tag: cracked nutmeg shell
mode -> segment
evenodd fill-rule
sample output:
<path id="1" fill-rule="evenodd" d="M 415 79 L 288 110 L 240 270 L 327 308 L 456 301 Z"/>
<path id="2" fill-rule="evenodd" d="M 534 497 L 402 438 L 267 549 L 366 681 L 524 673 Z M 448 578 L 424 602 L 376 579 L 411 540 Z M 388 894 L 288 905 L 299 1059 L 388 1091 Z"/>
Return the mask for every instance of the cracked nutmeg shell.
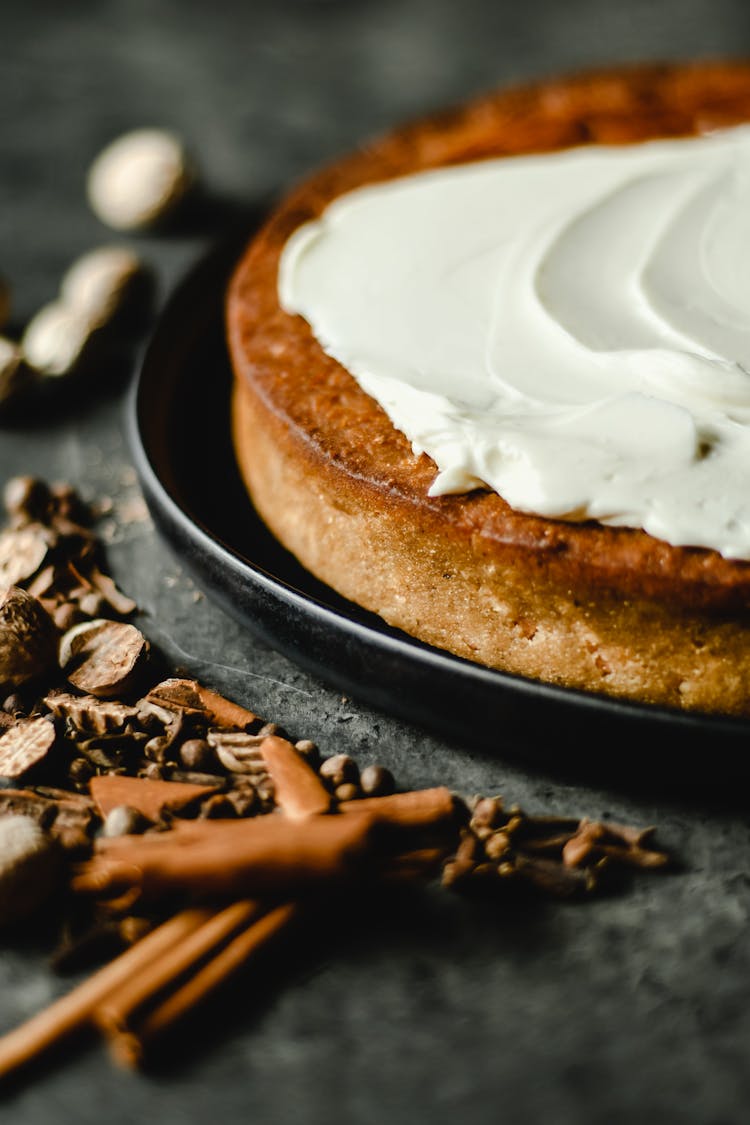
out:
<path id="1" fill-rule="evenodd" d="M 43 674 L 56 665 L 58 636 L 54 623 L 38 600 L 19 587 L 11 586 L 0 594 L 0 684 L 14 687 Z"/>
<path id="2" fill-rule="evenodd" d="M 137 628 L 133 625 L 106 619 L 95 619 L 73 627 L 61 639 L 59 653 L 59 663 L 68 682 L 81 691 L 101 699 L 115 698 L 120 692 L 128 692 L 135 684 L 148 656 L 149 644 Z"/>

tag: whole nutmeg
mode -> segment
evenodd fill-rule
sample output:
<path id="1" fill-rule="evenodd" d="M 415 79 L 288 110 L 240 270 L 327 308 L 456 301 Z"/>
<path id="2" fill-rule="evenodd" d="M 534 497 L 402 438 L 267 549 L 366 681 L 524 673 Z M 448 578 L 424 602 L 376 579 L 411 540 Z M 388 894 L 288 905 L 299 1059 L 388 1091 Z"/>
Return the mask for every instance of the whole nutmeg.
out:
<path id="1" fill-rule="evenodd" d="M 184 197 L 193 180 L 192 169 L 183 144 L 174 134 L 160 129 L 140 129 L 122 135 L 105 148 L 94 161 L 89 171 L 87 182 L 88 199 L 94 212 L 101 221 L 116 230 L 136 230 L 148 227 L 165 218 Z"/>
<path id="2" fill-rule="evenodd" d="M 22 350 L 19 345 L 4 337 L 0 337 L 0 407 L 18 398 L 32 383 L 34 379 L 33 372 L 25 361 Z"/>
<path id="3" fill-rule="evenodd" d="M 44 306 L 30 321 L 22 337 L 21 348 L 26 361 L 34 371 L 48 377 L 58 377 L 82 373 L 93 368 L 101 349 L 101 336 L 98 325 L 87 313 L 70 307 L 60 300 Z"/>
<path id="4" fill-rule="evenodd" d="M 0 593 L 0 684 L 16 687 L 28 680 L 41 675 L 57 664 L 58 635 L 53 622 L 38 600 L 19 587 L 11 587 Z"/>
<path id="5" fill-rule="evenodd" d="M 146 311 L 150 300 L 152 285 L 151 273 L 137 255 L 125 246 L 102 246 L 83 255 L 74 262 L 63 277 L 60 287 L 60 296 L 64 304 L 90 318 L 92 322 L 102 324 L 117 319 L 135 318 Z"/>
<path id="6" fill-rule="evenodd" d="M 49 838 L 35 821 L 25 815 L 7 814 L 0 817 L 0 927 L 23 919 L 40 906 L 55 889 L 62 864 L 59 847 Z"/>

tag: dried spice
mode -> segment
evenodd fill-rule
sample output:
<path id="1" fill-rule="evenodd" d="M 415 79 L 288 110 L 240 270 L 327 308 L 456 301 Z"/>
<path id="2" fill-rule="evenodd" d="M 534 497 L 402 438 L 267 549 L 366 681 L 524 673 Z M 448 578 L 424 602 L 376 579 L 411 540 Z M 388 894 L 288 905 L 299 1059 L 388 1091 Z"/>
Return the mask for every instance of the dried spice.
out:
<path id="1" fill-rule="evenodd" d="M 83 1022 L 98 1025 L 110 1039 L 115 1057 L 131 1065 L 218 984 L 305 914 L 304 901 L 355 884 L 442 876 L 443 884 L 464 893 L 501 894 L 519 888 L 567 899 L 591 894 L 612 867 L 663 868 L 669 857 L 650 846 L 651 830 L 568 817 L 533 817 L 493 796 L 466 803 L 443 787 L 397 794 L 392 774 L 377 764 L 360 767 L 345 753 L 322 759 L 313 741 L 289 741 L 270 723 L 193 680 L 173 678 L 149 685 L 148 643 L 134 625 L 115 619 L 130 614 L 133 604 L 104 572 L 100 552 L 77 496 L 64 486 L 50 488 L 32 478 L 17 478 L 4 492 L 13 527 L 2 535 L 28 533 L 20 600 L 42 614 L 56 639 L 49 613 L 76 615 L 80 623 L 66 632 L 60 646 L 61 670 L 56 659 L 31 673 L 46 682 L 12 691 L 0 711 L 0 773 L 26 787 L 0 790 L 0 819 L 21 818 L 57 852 L 77 864 L 71 890 L 95 903 L 90 947 L 105 933 L 121 948 L 129 933 L 142 939 L 67 997 L 0 1042 L 0 1075 L 23 1064 Z M 159 911 L 167 900 L 185 908 L 159 925 Z M 82 956 L 87 941 L 67 946 Z M 135 901 L 146 905 L 134 918 Z"/>
<path id="2" fill-rule="evenodd" d="M 60 644 L 60 665 L 68 682 L 80 690 L 98 698 L 107 699 L 131 691 L 150 651 L 148 642 L 136 627 L 127 623 L 103 619 L 96 619 L 76 626 L 64 635 Z"/>
<path id="3" fill-rule="evenodd" d="M 16 687 L 28 680 L 42 676 L 52 668 L 57 666 L 57 632 L 52 621 L 37 599 L 18 587 L 12 586 L 0 595 L 0 683 L 8 687 Z"/>
<path id="4" fill-rule="evenodd" d="M 56 733 L 53 723 L 43 717 L 18 720 L 0 736 L 0 777 L 11 779 L 21 778 L 45 758 L 55 743 Z"/>

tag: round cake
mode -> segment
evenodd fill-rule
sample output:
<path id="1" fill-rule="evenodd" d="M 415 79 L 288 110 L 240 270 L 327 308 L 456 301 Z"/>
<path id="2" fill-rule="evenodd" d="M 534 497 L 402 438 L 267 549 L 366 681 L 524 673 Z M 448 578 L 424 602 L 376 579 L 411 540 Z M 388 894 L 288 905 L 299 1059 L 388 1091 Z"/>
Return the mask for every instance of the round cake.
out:
<path id="1" fill-rule="evenodd" d="M 291 236 L 347 193 L 430 170 L 591 146 L 643 146 L 656 139 L 700 136 L 750 121 L 750 66 L 712 63 L 608 71 L 497 93 L 460 109 L 405 127 L 328 168 L 297 188 L 275 211 L 249 245 L 232 278 L 227 303 L 229 349 L 235 374 L 233 429 L 237 459 L 254 506 L 275 536 L 315 575 L 348 598 L 423 641 L 482 664 L 538 680 L 676 708 L 732 714 L 750 714 L 750 562 L 706 546 L 676 545 L 634 526 L 616 526 L 590 518 L 559 518 L 519 510 L 486 486 L 435 495 L 436 463 L 396 427 L 384 409 L 322 344 L 306 319 L 282 308 L 279 293 L 279 266 Z"/>

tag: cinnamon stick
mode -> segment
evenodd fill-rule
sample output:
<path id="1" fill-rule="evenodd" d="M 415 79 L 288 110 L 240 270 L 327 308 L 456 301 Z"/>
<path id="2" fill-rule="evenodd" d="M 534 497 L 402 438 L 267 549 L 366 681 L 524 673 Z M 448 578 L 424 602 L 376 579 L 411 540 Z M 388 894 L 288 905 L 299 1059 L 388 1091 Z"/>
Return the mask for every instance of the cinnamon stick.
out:
<path id="1" fill-rule="evenodd" d="M 338 803 L 338 811 L 349 814 L 368 813 L 381 825 L 405 829 L 430 829 L 454 824 L 457 820 L 455 799 L 446 787 L 437 787 L 432 789 L 417 790 L 380 797 L 363 798 Z"/>
<path id="2" fill-rule="evenodd" d="M 265 947 L 284 932 L 300 911 L 296 903 L 288 903 L 271 910 L 244 928 L 218 953 L 180 987 L 148 1014 L 139 1026 L 105 1025 L 105 1031 L 110 1037 L 110 1048 L 114 1059 L 120 1064 L 131 1068 L 141 1063 L 146 1052 L 156 1039 L 173 1028 L 213 991 L 221 985 Z"/>
<path id="3" fill-rule="evenodd" d="M 108 994 L 133 977 L 204 923 L 211 915 L 211 911 L 200 908 L 192 908 L 182 911 L 152 931 L 133 946 L 70 992 L 17 1028 L 0 1038 L 0 1079 L 5 1077 L 27 1064 L 90 1021 L 92 1013 Z"/>
<path id="4" fill-rule="evenodd" d="M 92 778 L 89 789 L 103 820 L 114 807 L 125 805 L 136 809 L 150 820 L 158 820 L 165 811 L 179 811 L 194 802 L 215 792 L 218 787 L 113 774 L 105 774 Z"/>
<path id="5" fill-rule="evenodd" d="M 135 887 L 144 898 L 157 898 L 177 891 L 205 898 L 230 898 L 271 895 L 277 898 L 302 893 L 320 884 L 343 881 L 362 871 L 375 856 L 375 820 L 366 814 L 343 817 L 316 817 L 303 822 L 272 815 L 222 824 L 206 822 L 206 830 L 200 831 L 197 825 L 186 833 L 177 833 L 174 844 L 168 838 L 172 833 L 141 837 L 124 837 L 117 847 L 97 855 L 81 866 L 71 882 L 74 892 L 102 895 Z"/>
<path id="6" fill-rule="evenodd" d="M 276 802 L 287 816 L 298 819 L 329 812 L 332 798 L 316 773 L 288 741 L 277 736 L 269 736 L 260 743 L 259 750 L 273 783 Z"/>
<path id="7" fill-rule="evenodd" d="M 143 1009 L 151 1003 L 186 973 L 194 969 L 219 949 L 239 930 L 244 929 L 264 911 L 262 905 L 252 900 L 240 900 L 208 918 L 199 927 L 170 949 L 158 960 L 147 965 L 136 975 L 108 994 L 93 1012 L 93 1020 L 99 1028 L 109 1033 L 127 1028 Z"/>

